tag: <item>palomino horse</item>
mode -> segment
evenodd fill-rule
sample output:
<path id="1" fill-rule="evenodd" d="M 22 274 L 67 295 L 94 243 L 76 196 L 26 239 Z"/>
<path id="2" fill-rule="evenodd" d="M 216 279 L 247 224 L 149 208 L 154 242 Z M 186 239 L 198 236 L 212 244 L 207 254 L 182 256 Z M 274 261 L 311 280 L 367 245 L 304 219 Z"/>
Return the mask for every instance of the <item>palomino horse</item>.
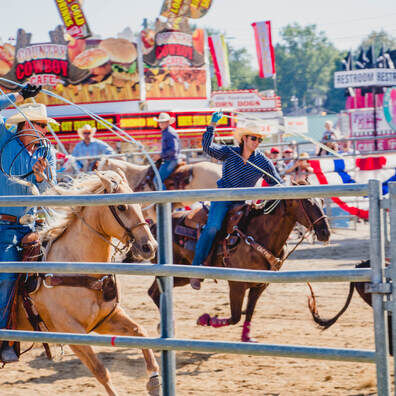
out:
<path id="1" fill-rule="evenodd" d="M 283 262 L 285 244 L 292 230 L 297 222 L 314 231 L 319 241 L 328 241 L 330 236 L 329 225 L 319 200 L 313 199 L 280 200 L 276 208 L 268 214 L 264 214 L 266 208 L 256 209 L 252 205 L 231 234 L 237 236 L 236 247 L 229 250 L 227 256 L 223 254 L 214 256 L 212 261 L 213 265 L 221 267 L 239 268 L 253 270 L 279 270 Z M 261 294 L 267 288 L 268 283 L 256 283 L 229 281 L 229 292 L 231 312 L 231 317 L 222 319 L 205 314 L 198 319 L 197 324 L 205 326 L 220 327 L 237 324 L 241 318 L 243 301 L 246 291 L 249 290 L 246 312 L 246 318 L 243 326 L 242 341 L 248 342 L 253 341 L 250 337 L 250 325 L 256 304 Z M 175 263 L 187 265 L 192 263 L 194 252 L 185 248 L 174 242 L 173 247 Z M 148 293 L 158 307 L 160 294 L 156 279 L 148 291 Z M 183 278 L 174 278 L 174 286 L 183 286 L 189 283 L 189 279 Z M 173 219 L 176 224 L 183 213 L 173 213 Z M 218 240 L 213 245 L 221 245 L 220 238 Z M 268 251 L 271 256 L 268 261 Z"/>
<path id="2" fill-rule="evenodd" d="M 188 164 L 182 165 L 178 168 L 178 172 L 183 172 L 187 173 L 190 169 L 192 172 L 192 176 L 190 182 L 186 185 L 186 189 L 207 189 L 216 188 L 217 186 L 216 182 L 221 178 L 222 166 L 219 164 L 207 161 L 203 161 L 192 164 Z M 135 164 L 120 160 L 112 159 L 107 159 L 100 162 L 98 166 L 99 171 L 108 169 L 113 170 L 122 170 L 125 174 L 131 188 L 134 189 L 141 183 L 151 167 L 150 165 L 144 166 Z M 150 205 L 150 207 L 147 211 L 147 216 L 155 221 L 156 217 L 155 208 Z M 143 190 L 150 190 L 150 186 L 146 184 Z M 185 206 L 189 204 L 188 202 L 184 202 L 181 206 Z"/>
<path id="3" fill-rule="evenodd" d="M 42 232 L 41 239 L 50 241 L 46 257 L 46 261 L 108 262 L 111 257 L 111 238 L 116 238 L 125 245 L 133 244 L 134 254 L 144 260 L 152 259 L 155 255 L 157 244 L 144 220 L 140 205 L 131 204 L 127 205 L 64 208 L 62 216 L 58 215 L 53 224 Z M 110 298 L 106 298 L 104 291 L 86 287 L 78 283 L 78 277 L 87 279 L 86 276 L 72 275 L 47 274 L 38 291 L 30 295 L 33 304 L 49 331 L 57 332 L 86 333 L 93 331 L 100 334 L 128 335 L 146 337 L 146 331 L 131 319 L 120 306 L 116 291 Z M 133 193 L 122 172 L 107 171 L 83 177 L 76 181 L 67 191 L 59 187 L 53 187 L 48 193 L 66 195 L 76 194 L 125 193 Z M 95 354 L 91 346 L 70 345 L 70 347 L 104 387 L 109 395 L 116 395 L 108 371 Z M 143 353 L 149 378 L 147 388 L 150 395 L 159 395 L 160 389 L 158 375 L 159 367 L 152 351 L 144 348 Z M 21 298 L 18 305 L 17 329 L 33 330 L 26 318 Z M 100 284 L 107 275 L 99 274 L 91 276 Z M 74 280 L 76 284 L 65 284 Z M 56 281 L 61 284 L 56 287 Z"/>

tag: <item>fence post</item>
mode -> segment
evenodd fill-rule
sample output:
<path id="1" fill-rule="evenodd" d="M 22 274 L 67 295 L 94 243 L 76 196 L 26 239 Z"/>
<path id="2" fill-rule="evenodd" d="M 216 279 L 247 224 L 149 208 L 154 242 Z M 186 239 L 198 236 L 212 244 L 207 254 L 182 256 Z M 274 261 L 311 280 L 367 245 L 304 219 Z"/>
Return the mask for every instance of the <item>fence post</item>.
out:
<path id="1" fill-rule="evenodd" d="M 374 286 L 383 282 L 384 278 L 383 274 L 385 253 L 384 242 L 384 230 L 382 224 L 383 218 L 380 203 L 382 196 L 382 187 L 379 180 L 368 180 L 370 205 L 369 210 L 370 232 L 370 259 L 372 271 L 372 279 L 371 281 Z M 377 384 L 378 395 L 385 396 L 390 394 L 390 383 L 388 361 L 388 356 L 389 350 L 387 332 L 387 316 L 385 315 L 383 294 L 378 292 L 372 294 L 372 300 L 374 319 L 375 343 L 376 360 Z"/>
<path id="2" fill-rule="evenodd" d="M 157 238 L 159 246 L 158 259 L 158 264 L 173 264 L 172 230 L 171 203 L 163 203 L 157 205 Z M 173 285 L 173 277 L 160 277 L 158 280 L 161 294 L 160 299 L 161 329 L 161 338 L 170 338 L 174 337 L 173 319 L 173 301 L 172 297 Z M 174 351 L 162 351 L 161 356 L 162 363 L 161 367 L 162 371 L 162 376 L 163 396 L 175 396 L 175 386 L 176 360 Z"/>
<path id="3" fill-rule="evenodd" d="M 389 183 L 390 212 L 390 254 L 391 258 L 390 267 L 390 274 L 393 286 L 392 291 L 392 336 L 393 352 L 396 348 L 396 182 Z M 394 359 L 394 375 L 396 375 L 396 359 Z"/>

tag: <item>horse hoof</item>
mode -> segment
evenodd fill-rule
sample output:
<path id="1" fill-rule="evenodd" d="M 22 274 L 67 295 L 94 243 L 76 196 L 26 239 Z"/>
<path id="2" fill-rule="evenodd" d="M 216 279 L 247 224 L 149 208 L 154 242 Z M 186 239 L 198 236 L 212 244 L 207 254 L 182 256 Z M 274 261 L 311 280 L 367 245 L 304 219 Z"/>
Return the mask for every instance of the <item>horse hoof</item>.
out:
<path id="1" fill-rule="evenodd" d="M 253 343 L 258 343 L 258 341 L 256 339 L 252 338 L 251 339 L 248 335 L 247 337 L 242 337 L 241 340 L 242 342 Z"/>
<path id="2" fill-rule="evenodd" d="M 153 396 L 160 396 L 161 391 L 161 387 L 159 379 L 159 376 L 152 376 L 147 383 L 146 388 L 148 392 L 148 395 Z"/>
<path id="3" fill-rule="evenodd" d="M 210 322 L 211 318 L 209 314 L 206 313 L 202 315 L 197 319 L 197 325 L 204 326 L 210 326 Z"/>

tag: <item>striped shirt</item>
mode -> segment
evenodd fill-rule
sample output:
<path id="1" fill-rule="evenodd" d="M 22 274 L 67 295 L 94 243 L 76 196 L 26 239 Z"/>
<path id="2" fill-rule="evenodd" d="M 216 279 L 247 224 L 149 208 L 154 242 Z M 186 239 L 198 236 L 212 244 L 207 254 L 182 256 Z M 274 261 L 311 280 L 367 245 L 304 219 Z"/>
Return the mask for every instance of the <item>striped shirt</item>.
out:
<path id="1" fill-rule="evenodd" d="M 239 146 L 234 146 L 220 145 L 213 142 L 214 138 L 214 127 L 208 126 L 206 131 L 202 137 L 202 142 L 203 150 L 209 155 L 218 160 L 223 161 L 222 176 L 217 182 L 218 188 L 227 188 L 254 187 L 262 176 L 269 185 L 277 185 L 276 181 L 250 164 L 245 162 L 239 155 L 241 155 L 241 150 Z M 249 158 L 248 161 L 270 174 L 281 183 L 281 179 L 272 162 L 263 154 L 256 149 Z"/>

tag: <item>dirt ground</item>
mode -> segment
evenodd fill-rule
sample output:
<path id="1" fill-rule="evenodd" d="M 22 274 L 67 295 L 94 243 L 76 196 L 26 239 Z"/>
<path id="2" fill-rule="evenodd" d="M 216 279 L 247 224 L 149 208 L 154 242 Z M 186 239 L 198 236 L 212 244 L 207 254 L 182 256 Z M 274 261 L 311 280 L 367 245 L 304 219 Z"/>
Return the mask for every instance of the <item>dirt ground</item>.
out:
<path id="1" fill-rule="evenodd" d="M 375 365 L 364 363 L 350 363 L 274 357 L 177 352 L 177 395 L 219 395 L 376 395 Z M 252 324 L 252 334 L 259 342 L 268 343 L 366 349 L 373 349 L 372 311 L 356 294 L 348 310 L 333 327 L 323 332 L 318 329 L 311 320 L 307 307 L 308 290 L 306 284 L 273 284 L 264 293 L 259 301 Z M 103 389 L 67 346 L 64 356 L 60 358 L 60 347 L 52 348 L 57 355 L 54 362 L 47 361 L 40 347 L 22 357 L 20 363 L 8 366 L 0 372 L 0 395 L 74 395 L 78 393 L 86 395 L 104 395 Z M 205 281 L 200 293 L 187 287 L 176 289 L 174 295 L 174 306 L 177 338 L 186 338 L 235 341 L 240 339 L 242 324 L 218 329 L 198 327 L 195 323 L 198 316 L 206 312 L 224 317 L 229 315 L 227 282 Z M 336 230 L 329 245 L 305 243 L 293 254 L 283 269 L 288 270 L 311 269 L 346 269 L 369 257 L 369 230 L 367 225 L 358 223 L 358 230 Z M 144 364 L 140 351 L 97 347 L 97 352 L 111 373 L 112 379 L 120 395 L 144 395 L 146 378 Z M 146 328 L 151 336 L 155 337 L 159 314 L 146 293 L 152 278 L 121 276 L 123 305 L 132 317 Z M 338 311 L 344 303 L 348 292 L 348 285 L 344 283 L 323 284 L 317 283 L 313 285 L 319 301 L 319 312 L 327 318 Z M 161 353 L 155 353 L 159 361 Z M 390 360 L 390 368 L 393 372 L 393 364 Z"/>

